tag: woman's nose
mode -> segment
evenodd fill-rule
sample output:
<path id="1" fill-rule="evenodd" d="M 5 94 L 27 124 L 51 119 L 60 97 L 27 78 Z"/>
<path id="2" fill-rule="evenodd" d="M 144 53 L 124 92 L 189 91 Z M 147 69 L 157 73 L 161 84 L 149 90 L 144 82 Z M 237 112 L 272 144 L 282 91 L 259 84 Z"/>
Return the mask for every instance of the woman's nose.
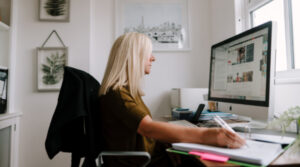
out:
<path id="1" fill-rule="evenodd" d="M 151 54 L 151 60 L 153 63 L 156 59 L 153 54 L 152 56 Z"/>

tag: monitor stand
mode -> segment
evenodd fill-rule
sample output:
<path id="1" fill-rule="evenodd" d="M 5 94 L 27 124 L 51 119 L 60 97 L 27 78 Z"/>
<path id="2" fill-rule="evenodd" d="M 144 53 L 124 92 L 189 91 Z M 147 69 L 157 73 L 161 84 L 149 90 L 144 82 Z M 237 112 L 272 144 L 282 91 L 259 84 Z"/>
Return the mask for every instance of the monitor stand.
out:
<path id="1" fill-rule="evenodd" d="M 218 102 L 218 106 L 220 111 L 231 113 L 237 115 L 239 121 L 240 120 L 245 120 L 245 122 L 240 122 L 231 124 L 232 128 L 237 127 L 236 129 L 243 129 L 247 126 L 248 128 L 257 129 L 265 129 L 268 123 L 269 118 L 273 117 L 272 107 L 259 106 L 242 104 L 224 103 L 226 102 Z"/>

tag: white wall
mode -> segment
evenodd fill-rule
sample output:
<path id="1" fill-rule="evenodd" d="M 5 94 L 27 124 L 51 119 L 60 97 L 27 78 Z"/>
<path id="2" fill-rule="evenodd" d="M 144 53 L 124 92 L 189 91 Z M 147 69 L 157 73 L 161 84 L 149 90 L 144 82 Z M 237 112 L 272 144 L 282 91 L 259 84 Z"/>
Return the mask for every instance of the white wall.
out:
<path id="1" fill-rule="evenodd" d="M 212 43 L 210 44 L 214 44 L 220 42 L 233 35 L 235 35 L 235 17 L 234 10 L 235 12 L 234 4 L 234 0 L 221 0 L 223 1 L 217 0 L 211 0 L 211 8 L 210 12 L 211 18 L 211 31 Z"/>
<path id="2" fill-rule="evenodd" d="M 110 48 L 114 40 L 114 16 L 114 0 L 71 0 L 71 21 L 68 23 L 44 22 L 38 21 L 38 0 L 18 0 L 19 10 L 18 8 L 17 36 L 16 88 L 14 98 L 15 109 L 23 113 L 20 126 L 19 163 L 21 167 L 43 167 L 70 166 L 70 154 L 59 153 L 53 160 L 49 160 L 45 151 L 44 144 L 47 132 L 57 101 L 58 92 L 37 92 L 37 67 L 36 47 L 40 47 L 46 38 L 53 29 L 57 30 L 64 42 L 69 48 L 69 65 L 91 72 L 100 82 L 103 75 Z M 211 37 L 210 36 L 211 29 L 210 22 L 210 0 L 189 0 L 189 14 L 191 37 L 191 50 L 186 52 L 162 52 L 154 53 L 156 58 L 151 75 L 146 77 L 145 82 L 145 91 L 146 93 L 145 102 L 149 107 L 153 115 L 164 115 L 170 113 L 168 92 L 174 87 L 208 87 L 208 75 Z M 58 44 L 53 39 L 50 45 Z"/>
<path id="3" fill-rule="evenodd" d="M 70 156 L 61 154 L 50 161 L 46 154 L 44 144 L 49 124 L 55 108 L 57 100 L 58 92 L 37 92 L 37 62 L 36 47 L 40 47 L 53 29 L 57 30 L 64 42 L 69 48 L 69 65 L 85 70 L 89 70 L 90 34 L 90 1 L 74 0 L 71 1 L 71 19 L 70 23 L 42 22 L 38 21 L 38 0 L 19 0 L 17 36 L 16 71 L 16 88 L 14 97 L 10 97 L 15 101 L 15 109 L 23 113 L 21 119 L 20 128 L 19 161 L 20 167 L 43 167 L 66 166 L 70 166 Z"/>
<path id="4" fill-rule="evenodd" d="M 8 42 L 5 41 L 8 41 L 9 37 L 9 31 L 4 30 L 0 29 L 0 40 L 1 38 L 0 43 L 0 66 L 7 67 L 8 67 L 8 63 L 9 63 L 8 58 L 9 57 L 5 55 L 8 55 Z"/>
<path id="5" fill-rule="evenodd" d="M 275 93 L 276 91 L 275 100 L 275 112 L 277 113 L 281 113 L 291 107 L 295 107 L 296 105 L 300 106 L 299 96 L 300 94 L 300 85 L 299 83 L 297 84 L 279 84 L 275 86 Z"/>
<path id="6" fill-rule="evenodd" d="M 191 37 L 192 49 L 186 52 L 155 52 L 156 62 L 153 63 L 152 72 L 145 80 L 145 90 L 146 96 L 144 96 L 145 102 L 154 116 L 161 115 L 165 115 L 170 113 L 169 100 L 169 92 L 171 88 L 182 87 L 208 87 L 208 75 L 209 63 L 208 65 L 210 50 L 210 5 L 208 0 L 190 0 L 188 5 L 189 7 L 189 13 Z M 96 13 L 95 30 L 95 47 L 94 55 L 92 55 L 91 72 L 97 78 L 101 81 L 108 57 L 109 50 L 115 38 L 114 33 L 115 27 L 114 16 L 115 18 L 114 5 L 114 1 L 108 0 L 95 2 Z"/>
<path id="7" fill-rule="evenodd" d="M 191 0 L 189 4 L 190 18 L 191 44 L 191 51 L 179 53 L 174 52 L 168 53 L 154 53 L 156 57 L 156 62 L 153 63 L 152 69 L 152 73 L 146 77 L 146 82 L 145 92 L 146 90 L 145 102 L 149 107 L 153 115 L 163 115 L 170 114 L 170 108 L 169 106 L 170 102 L 169 93 L 171 88 L 192 87 L 208 87 L 208 80 L 209 64 L 210 46 L 210 27 L 209 23 L 210 19 L 209 8 L 209 1 Z"/>

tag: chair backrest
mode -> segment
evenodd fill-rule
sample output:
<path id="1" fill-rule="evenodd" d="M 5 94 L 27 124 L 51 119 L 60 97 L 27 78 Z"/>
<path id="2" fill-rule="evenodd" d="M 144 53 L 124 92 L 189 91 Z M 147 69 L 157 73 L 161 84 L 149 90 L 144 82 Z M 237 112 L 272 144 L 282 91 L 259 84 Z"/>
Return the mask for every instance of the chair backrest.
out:
<path id="1" fill-rule="evenodd" d="M 65 67 L 63 81 L 59 94 L 58 101 L 55 111 L 50 124 L 45 144 L 48 155 L 51 159 L 60 151 L 67 152 L 71 152 L 73 157 L 79 158 L 84 157 L 91 161 L 95 160 L 101 149 L 100 123 L 99 110 L 98 92 L 100 85 L 98 81 L 88 73 L 71 67 Z M 77 156 L 73 156 L 74 153 Z M 76 161 L 72 161 L 72 163 Z"/>

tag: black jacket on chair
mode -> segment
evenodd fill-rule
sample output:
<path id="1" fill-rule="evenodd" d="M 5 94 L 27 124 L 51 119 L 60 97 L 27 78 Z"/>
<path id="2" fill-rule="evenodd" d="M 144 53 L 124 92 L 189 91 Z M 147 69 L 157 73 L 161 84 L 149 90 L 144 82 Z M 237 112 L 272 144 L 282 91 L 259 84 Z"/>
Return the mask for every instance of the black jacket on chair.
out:
<path id="1" fill-rule="evenodd" d="M 72 167 L 79 167 L 80 157 L 86 157 L 83 166 L 88 167 L 95 167 L 96 165 L 95 160 L 101 149 L 100 125 L 98 93 L 100 86 L 99 82 L 89 74 L 83 71 L 70 67 L 65 67 L 63 81 L 59 94 L 58 101 L 55 111 L 50 124 L 45 144 L 47 153 L 51 160 L 59 151 L 72 153 Z"/>

